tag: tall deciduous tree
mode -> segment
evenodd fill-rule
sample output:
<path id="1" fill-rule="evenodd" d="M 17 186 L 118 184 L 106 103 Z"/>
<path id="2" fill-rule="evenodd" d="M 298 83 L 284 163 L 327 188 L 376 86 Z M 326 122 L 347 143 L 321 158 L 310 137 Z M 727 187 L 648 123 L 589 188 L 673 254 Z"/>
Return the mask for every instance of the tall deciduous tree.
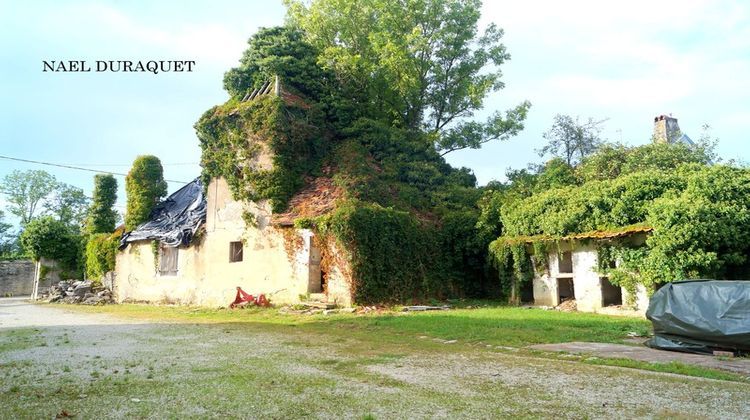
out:
<path id="1" fill-rule="evenodd" d="M 167 185 L 163 177 L 163 169 L 160 161 L 156 156 L 148 155 L 143 155 L 136 158 L 131 169 L 126 178 L 126 186 L 127 202 L 125 220 L 125 226 L 127 231 L 132 231 L 140 224 L 148 220 L 150 213 L 161 198 L 165 196 L 167 192 Z"/>
<path id="2" fill-rule="evenodd" d="M 482 122 L 474 119 L 475 112 L 482 109 L 487 95 L 504 87 L 498 67 L 511 57 L 500 41 L 504 32 L 491 23 L 481 34 L 478 28 L 481 2 L 477 0 L 365 0 L 354 2 L 346 0 L 314 0 L 307 5 L 301 1 L 287 0 L 289 22 L 304 30 L 310 43 L 320 51 L 319 62 L 323 68 L 334 72 L 350 104 L 355 104 L 362 116 L 378 119 L 405 128 L 428 133 L 441 154 L 465 148 L 478 148 L 487 141 L 507 139 L 521 130 L 530 104 L 525 102 L 505 112 L 495 112 Z"/>
<path id="3" fill-rule="evenodd" d="M 45 207 L 47 214 L 51 215 L 67 226 L 74 232 L 79 232 L 85 218 L 88 205 L 89 199 L 84 193 L 82 189 L 63 183 L 57 183 L 56 187 L 46 202 Z"/>
<path id="4" fill-rule="evenodd" d="M 1 186 L 2 190 L 7 196 L 8 203 L 7 210 L 12 214 L 19 218 L 22 226 L 26 225 L 43 210 L 44 200 L 57 188 L 58 184 L 55 177 L 44 171 L 40 170 L 29 170 L 24 172 L 15 170 L 4 177 Z"/>
<path id="5" fill-rule="evenodd" d="M 86 222 L 86 229 L 88 234 L 105 233 L 109 233 L 114 232 L 116 225 L 118 215 L 114 209 L 114 205 L 117 199 L 117 180 L 111 175 L 97 174 L 94 178 L 94 187 L 92 201 Z"/>
<path id="6" fill-rule="evenodd" d="M 568 165 L 573 165 L 596 151 L 603 142 L 600 138 L 601 124 L 607 120 L 596 121 L 590 118 L 584 123 L 579 122 L 578 116 L 574 120 L 571 116 L 558 114 L 554 118 L 553 126 L 542 136 L 549 142 L 543 148 L 537 151 L 541 157 L 548 154 L 564 159 Z"/>
<path id="7" fill-rule="evenodd" d="M 15 239 L 11 232 L 12 225 L 4 221 L 5 213 L 0 209 L 0 256 L 7 255 L 11 254 L 13 250 L 14 246 Z"/>

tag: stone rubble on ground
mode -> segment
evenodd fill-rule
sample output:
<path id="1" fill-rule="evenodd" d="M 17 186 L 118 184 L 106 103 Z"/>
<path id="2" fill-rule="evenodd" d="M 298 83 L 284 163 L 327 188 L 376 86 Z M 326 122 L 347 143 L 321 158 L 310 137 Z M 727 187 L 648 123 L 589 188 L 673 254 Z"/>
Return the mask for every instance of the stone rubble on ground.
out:
<path id="1" fill-rule="evenodd" d="M 91 281 L 71 280 L 60 281 L 57 285 L 53 285 L 48 289 L 47 293 L 40 298 L 41 301 L 52 303 L 62 303 L 75 304 L 96 305 L 114 303 L 112 291 L 101 286 L 94 286 Z"/>

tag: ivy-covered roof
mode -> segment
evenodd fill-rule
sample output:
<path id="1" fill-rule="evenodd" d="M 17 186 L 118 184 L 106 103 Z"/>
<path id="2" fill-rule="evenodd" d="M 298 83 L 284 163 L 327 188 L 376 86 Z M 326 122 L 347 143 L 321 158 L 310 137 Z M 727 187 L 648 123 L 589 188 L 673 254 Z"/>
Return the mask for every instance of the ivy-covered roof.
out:
<path id="1" fill-rule="evenodd" d="M 642 225 L 634 225 L 617 229 L 607 230 L 594 230 L 586 232 L 570 234 L 562 236 L 544 235 L 522 236 L 507 238 L 508 241 L 519 243 L 552 242 L 561 241 L 584 240 L 608 240 L 622 238 L 638 234 L 645 234 L 653 231 L 653 227 Z"/>

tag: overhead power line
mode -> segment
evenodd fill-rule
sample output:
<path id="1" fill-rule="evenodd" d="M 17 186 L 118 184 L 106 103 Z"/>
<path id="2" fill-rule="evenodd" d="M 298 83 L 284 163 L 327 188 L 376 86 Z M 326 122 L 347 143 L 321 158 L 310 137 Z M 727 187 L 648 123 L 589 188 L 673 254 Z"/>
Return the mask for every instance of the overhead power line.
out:
<path id="1" fill-rule="evenodd" d="M 79 163 L 73 163 L 69 165 L 75 166 L 86 167 L 128 167 L 132 166 L 132 163 L 128 164 L 122 163 L 124 164 L 101 164 Z M 178 163 L 161 163 L 162 166 L 178 166 L 199 165 L 201 162 L 180 162 Z"/>
<path id="2" fill-rule="evenodd" d="M 98 170 L 89 168 L 84 168 L 70 165 L 39 161 L 32 160 L 12 157 L 0 155 L 0 159 L 4 159 L 9 160 L 43 165 L 63 168 L 83 171 L 106 174 L 116 175 L 125 177 L 127 174 L 115 172 Z M 187 184 L 190 182 L 175 180 L 164 179 L 168 182 L 183 184 Z"/>

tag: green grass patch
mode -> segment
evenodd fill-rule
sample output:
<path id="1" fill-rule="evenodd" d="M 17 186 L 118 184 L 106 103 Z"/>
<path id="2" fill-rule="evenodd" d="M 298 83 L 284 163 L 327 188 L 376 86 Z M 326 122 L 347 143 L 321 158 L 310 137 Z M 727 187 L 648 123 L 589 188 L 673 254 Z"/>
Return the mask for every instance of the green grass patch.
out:
<path id="1" fill-rule="evenodd" d="M 396 343 L 415 340 L 420 336 L 473 343 L 480 342 L 488 344 L 519 347 L 535 344 L 581 341 L 621 343 L 630 333 L 646 336 L 650 331 L 650 322 L 639 318 L 609 316 L 596 314 L 563 312 L 502 306 L 473 309 L 403 313 L 391 312 L 384 314 L 360 315 L 342 314 L 314 316 L 279 314 L 277 310 L 256 308 L 238 310 L 125 304 L 99 307 L 71 307 L 78 311 L 104 313 L 165 322 L 224 323 L 239 323 L 301 329 L 310 332 L 325 333 L 333 339 L 359 339 L 367 341 L 375 340 Z"/>
<path id="2" fill-rule="evenodd" d="M 78 311 L 104 313 L 151 321 L 204 324 L 222 324 L 226 333 L 246 333 L 249 329 L 288 333 L 288 343 L 305 347 L 314 346 L 321 342 L 335 342 L 357 357 L 355 361 L 323 358 L 316 365 L 333 367 L 338 372 L 363 379 L 369 376 L 361 370 L 361 366 L 397 360 L 416 351 L 441 352 L 467 351 L 466 344 L 523 348 L 528 345 L 577 341 L 621 343 L 632 333 L 643 336 L 651 332 L 650 322 L 640 318 L 611 316 L 591 313 L 567 312 L 493 305 L 478 301 L 471 304 L 472 309 L 402 313 L 394 311 L 381 314 L 292 315 L 279 313 L 276 309 L 253 308 L 237 310 L 130 304 L 95 307 L 71 307 Z M 614 366 L 748 383 L 748 378 L 733 373 L 679 363 L 651 363 L 627 359 L 602 358 L 545 352 L 523 349 L 522 354 L 546 358 L 570 360 L 590 364 Z M 457 340 L 457 344 L 445 344 L 446 340 Z"/>

